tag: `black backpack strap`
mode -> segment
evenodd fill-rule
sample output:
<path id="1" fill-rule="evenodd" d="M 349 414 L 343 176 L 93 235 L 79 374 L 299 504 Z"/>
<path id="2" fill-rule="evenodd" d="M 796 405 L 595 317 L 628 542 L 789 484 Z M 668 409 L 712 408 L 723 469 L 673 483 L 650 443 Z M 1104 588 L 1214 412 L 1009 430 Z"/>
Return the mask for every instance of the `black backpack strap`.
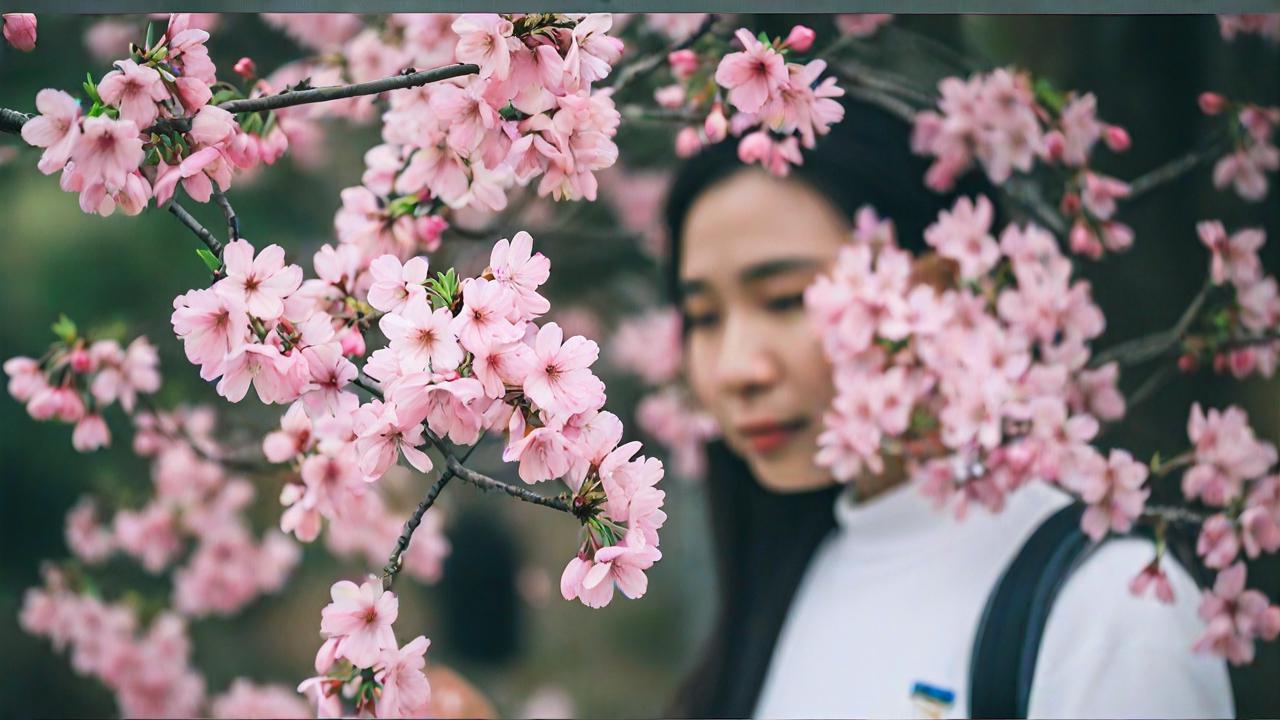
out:
<path id="1" fill-rule="evenodd" d="M 1088 551 L 1097 546 L 1079 529 L 1084 506 L 1074 503 L 1054 513 L 1037 528 L 1005 571 L 989 597 L 975 637 L 970 669 L 969 715 L 973 718 L 1026 718 L 1040 644 L 1053 601 L 1067 578 Z"/>

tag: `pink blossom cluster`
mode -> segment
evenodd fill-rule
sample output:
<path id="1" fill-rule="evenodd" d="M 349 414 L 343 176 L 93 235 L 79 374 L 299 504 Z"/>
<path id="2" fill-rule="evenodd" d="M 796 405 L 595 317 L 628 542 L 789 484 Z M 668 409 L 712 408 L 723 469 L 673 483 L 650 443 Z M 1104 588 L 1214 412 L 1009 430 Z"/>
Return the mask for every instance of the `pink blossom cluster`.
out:
<path id="1" fill-rule="evenodd" d="M 1192 467 L 1183 474 L 1182 487 L 1185 496 L 1210 507 L 1224 509 L 1205 520 L 1196 547 L 1208 567 L 1222 570 L 1234 562 L 1242 549 L 1251 560 L 1261 554 L 1280 552 L 1280 476 L 1273 467 L 1277 460 L 1277 448 L 1271 443 L 1257 439 L 1243 410 L 1233 406 L 1222 412 L 1211 408 L 1206 414 L 1197 403 L 1192 409 L 1188 424 L 1188 435 L 1193 445 L 1191 456 Z"/>
<path id="2" fill-rule="evenodd" d="M 110 432 L 102 413 L 117 400 L 126 413 L 134 412 L 140 394 L 154 394 L 160 387 L 159 360 L 156 350 L 145 337 L 137 337 L 125 349 L 114 339 L 88 340 L 77 335 L 74 324 L 64 317 L 55 327 L 61 337 L 40 360 L 21 356 L 8 359 L 3 367 L 9 378 L 8 391 L 17 400 L 26 404 L 29 415 L 36 420 L 54 420 L 74 424 L 72 444 L 79 452 L 89 452 L 110 444 Z"/>
<path id="3" fill-rule="evenodd" d="M 332 602 L 322 610 L 321 633 L 325 640 L 317 654 L 315 664 L 317 675 L 302 682 L 297 688 L 315 705 L 319 717 L 344 717 L 344 700 L 352 702 L 356 713 L 361 716 L 394 718 L 427 716 L 431 714 L 431 686 L 423 670 L 430 641 L 421 635 L 402 646 L 397 643 L 392 626 L 398 616 L 399 600 L 393 592 L 384 589 L 376 579 L 371 578 L 359 586 L 349 581 L 336 582 L 331 589 Z"/>
<path id="4" fill-rule="evenodd" d="M 472 446 L 486 431 L 508 432 L 504 460 L 518 464 L 518 476 L 528 484 L 562 478 L 586 508 L 581 516 L 592 523 L 579 552 L 588 555 L 624 541 L 649 563 L 658 558 L 656 531 L 666 519 L 660 508 L 664 494 L 652 487 L 663 474 L 660 461 L 637 457 L 638 442 L 618 447 L 623 428 L 615 416 L 602 410 L 605 386 L 590 369 L 599 354 L 597 344 L 580 336 L 566 338 L 557 323 L 535 323 L 551 306 L 537 290 L 550 276 L 550 260 L 533 250 L 528 232 L 495 243 L 483 275 L 459 280 L 453 270 L 429 278 L 429 261 L 420 255 L 403 262 L 394 255 L 380 255 L 365 267 L 356 245 L 325 246 L 313 258 L 318 279 L 303 281 L 301 267 L 285 264 L 282 248 L 270 245 L 258 254 L 245 239 L 227 245 L 219 278 L 211 288 L 193 290 L 175 300 L 174 329 L 205 380 L 218 379 L 217 392 L 236 403 L 252 388 L 266 403 L 292 403 L 279 429 L 264 440 L 264 452 L 272 462 L 297 462 L 301 482 L 288 483 L 282 493 L 281 528 L 306 542 L 317 538 L 324 518 L 342 528 L 331 542 L 348 552 L 366 550 L 396 536 L 378 497 L 365 491 L 401 458 L 423 473 L 435 465 L 423 447 L 444 442 Z M 361 370 L 350 360 L 366 354 L 364 331 L 374 317 L 387 345 L 369 353 Z M 422 574 L 432 576 L 447 546 L 442 539 L 422 545 Z M 362 404 L 351 386 L 361 372 L 377 384 L 381 395 Z M 632 581 L 625 592 L 642 592 Z"/>
<path id="5" fill-rule="evenodd" d="M 165 33 L 149 47 L 137 48 L 97 82 L 84 85 L 92 105 L 86 112 L 77 99 L 62 90 L 46 89 L 37 94 L 36 105 L 40 114 L 23 124 L 22 137 L 31 145 L 45 149 L 37 166 L 45 175 L 61 171 L 60 185 L 64 190 L 79 193 L 81 210 L 106 216 L 118 209 L 131 216 L 140 213 L 153 198 L 158 206 L 170 201 L 179 185 L 194 201 L 207 202 L 215 191 L 227 191 L 234 172 L 276 160 L 287 145 L 287 139 L 273 122 L 253 115 L 241 123 L 232 114 L 211 103 L 217 72 L 205 45 L 209 32 L 192 26 L 189 14 L 171 15 Z M 217 99 L 231 99 L 224 90 Z"/>
<path id="6" fill-rule="evenodd" d="M 596 199 L 598 184 L 595 173 L 613 165 L 618 155 L 613 139 L 621 118 L 608 91 L 592 87 L 607 76 L 623 52 L 622 42 L 611 35 L 611 15 L 392 14 L 382 28 L 366 28 L 343 42 L 343 66 L 324 62 L 299 65 L 296 73 L 315 82 L 356 82 L 394 74 L 402 68 L 459 62 L 479 65 L 480 73 L 388 95 L 382 122 L 383 143 L 368 151 L 362 184 L 342 192 L 343 206 L 334 219 L 340 242 L 358 244 L 367 258 L 393 253 L 403 261 L 423 250 L 435 250 L 450 213 L 468 207 L 485 213 L 505 209 L 510 189 L 537 181 L 537 194 L 561 200 Z M 307 112 L 367 120 L 375 114 L 374 95 L 311 107 Z"/>
<path id="7" fill-rule="evenodd" d="M 1213 169 L 1213 181 L 1216 188 L 1221 189 L 1231 186 L 1238 195 L 1248 201 L 1259 202 L 1265 199 L 1268 188 L 1267 173 L 1280 169 L 1280 150 L 1275 143 L 1275 132 L 1280 123 L 1280 107 L 1265 107 L 1254 104 L 1232 102 L 1217 93 L 1207 92 L 1200 95 L 1198 101 L 1203 113 L 1212 116 L 1224 113 L 1234 121 L 1231 135 L 1233 139 L 1233 150 L 1218 160 Z"/>
<path id="8" fill-rule="evenodd" d="M 1132 142 L 1124 128 L 1099 121 L 1093 93 L 1062 95 L 1043 85 L 1034 85 L 1028 74 L 1000 68 L 989 73 L 977 73 L 966 80 L 952 76 L 940 82 L 937 110 L 926 110 L 916 115 L 912 141 L 914 152 L 936 158 L 926 174 L 926 185 L 938 191 L 950 190 L 956 179 L 978 161 L 990 179 L 999 185 L 1007 181 L 1014 172 L 1030 173 L 1037 160 L 1064 168 L 1067 177 L 1059 208 L 1072 223 L 1068 239 L 1072 251 L 1098 260 L 1106 251 L 1123 251 L 1133 244 L 1133 232 L 1128 226 L 1114 220 L 1118 201 L 1132 192 L 1128 184 L 1090 169 L 1090 158 L 1099 140 L 1115 153 L 1127 150 Z"/>
<path id="9" fill-rule="evenodd" d="M 797 24 L 785 38 L 766 39 L 752 35 L 745 27 L 735 32 L 738 52 L 727 46 L 700 54 L 691 49 L 677 50 L 667 57 L 676 83 L 656 90 L 658 105 L 706 115 L 701 127 L 687 126 L 676 135 L 676 154 L 685 158 L 698 152 L 705 145 L 721 142 L 731 135 L 740 139 L 737 152 L 744 163 L 759 163 L 775 175 L 786 176 L 791 166 L 802 163 L 801 148 L 814 148 L 818 136 L 826 134 L 831 126 L 843 119 L 844 109 L 837 99 L 845 93 L 831 76 L 821 79 L 828 63 L 818 58 L 802 63 L 787 60 L 793 55 L 810 53 L 815 39 L 814 30 Z M 726 116 L 726 102 L 732 114 Z"/>
<path id="10" fill-rule="evenodd" d="M 623 321 L 611 342 L 610 359 L 613 365 L 640 378 L 650 390 L 637 402 L 635 418 L 640 429 L 667 449 L 679 475 L 690 479 L 700 477 L 703 469 L 702 448 L 706 441 L 718 435 L 716 424 L 709 415 L 696 409 L 678 378 L 683 356 L 679 312 L 669 306 Z"/>
<path id="11" fill-rule="evenodd" d="M 1244 378 L 1255 372 L 1269 378 L 1274 374 L 1280 357 L 1280 288 L 1274 275 L 1264 275 L 1258 253 L 1267 240 L 1261 227 L 1241 229 L 1229 235 L 1222 222 L 1214 220 L 1197 224 L 1198 237 L 1211 252 L 1209 280 L 1219 291 L 1214 294 L 1208 313 L 1214 318 L 1209 326 L 1184 343 L 1185 354 L 1179 359 L 1183 370 L 1195 369 L 1203 360 L 1210 361 L 1216 372 L 1231 372 L 1236 378 Z"/>
<path id="12" fill-rule="evenodd" d="M 1280 42 L 1280 14 L 1274 13 L 1260 13 L 1258 14 L 1223 14 L 1217 16 L 1220 31 L 1222 38 L 1229 41 L 1235 39 L 1238 34 L 1256 34 L 1274 43 Z"/>
<path id="13" fill-rule="evenodd" d="M 1233 664 L 1240 665 L 1253 661 L 1256 640 L 1272 641 L 1280 634 L 1280 606 L 1271 603 L 1263 593 L 1254 589 L 1245 589 L 1246 568 L 1244 563 L 1238 562 L 1218 574 L 1213 588 L 1204 592 L 1198 615 L 1207 623 L 1206 631 L 1197 641 L 1195 647 L 1197 651 L 1210 652 L 1225 657 Z"/>
<path id="14" fill-rule="evenodd" d="M 974 500 L 994 511 L 1002 508 L 1005 496 L 1034 479 L 1055 483 L 1084 497 L 1089 506 L 1082 528 L 1093 537 L 1127 530 L 1144 509 L 1146 467 L 1121 450 L 1104 455 L 1091 445 L 1101 423 L 1120 419 L 1126 411 L 1115 362 L 1091 369 L 1089 342 L 1101 334 L 1105 321 L 1085 281 L 1072 281 L 1072 261 L 1062 255 L 1052 235 L 1035 226 L 1010 225 L 994 236 L 991 202 L 980 196 L 976 202 L 964 197 L 925 231 L 930 248 L 951 264 L 953 277 L 942 285 L 915 280 L 912 255 L 894 245 L 892 232 L 867 232 L 882 225 L 864 216 L 860 238 L 878 237 L 880 246 L 858 241 L 843 250 L 833 271 L 806 290 L 806 306 L 834 368 L 837 393 L 820 439 L 817 460 L 842 480 L 883 469 L 882 456 L 918 443 L 933 444 L 936 452 L 909 454 L 909 472 L 939 505 L 952 504 L 960 516 Z"/>
<path id="15" fill-rule="evenodd" d="M 24 13 L 6 13 L 0 16 L 0 22 L 4 39 L 12 46 L 20 51 L 29 52 L 34 49 L 37 36 L 37 19 L 34 14 Z"/>
<path id="16" fill-rule="evenodd" d="M 72 667 L 79 674 L 98 679 L 114 693 L 123 717 L 193 717 L 198 715 L 205 696 L 205 680 L 190 664 L 191 649 L 184 619 L 168 611 L 156 616 L 147 627 L 142 627 L 137 611 L 126 603 L 106 603 L 93 592 L 77 588 L 61 571 L 45 568 L 45 587 L 27 589 L 19 621 L 25 632 L 49 639 L 57 651 L 69 650 Z"/>

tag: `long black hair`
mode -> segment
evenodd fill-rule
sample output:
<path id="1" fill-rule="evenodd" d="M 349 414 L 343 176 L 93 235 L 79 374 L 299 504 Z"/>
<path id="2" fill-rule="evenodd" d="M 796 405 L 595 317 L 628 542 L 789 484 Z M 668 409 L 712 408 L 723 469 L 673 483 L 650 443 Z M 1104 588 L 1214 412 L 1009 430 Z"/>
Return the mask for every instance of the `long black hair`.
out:
<path id="1" fill-rule="evenodd" d="M 680 688 L 667 714 L 679 717 L 747 717 L 753 712 L 782 623 L 815 549 L 835 526 L 833 507 L 839 485 L 809 492 L 780 494 L 764 489 L 741 459 L 720 440 L 707 444 L 707 503 L 718 582 L 718 604 L 714 630 L 701 659 Z M 894 220 L 899 246 L 916 252 L 923 248 L 923 230 L 960 195 L 985 194 L 996 200 L 988 183 L 974 176 L 966 177 L 950 195 L 935 194 L 922 183 L 927 163 L 910 152 L 910 126 L 899 117 L 863 101 L 845 101 L 846 116 L 793 168 L 791 177 L 819 192 L 845 217 L 851 220 L 861 206 L 872 205 L 880 216 Z M 678 169 L 667 198 L 665 219 L 670 245 L 668 276 L 671 295 L 679 305 L 679 269 L 686 216 L 699 195 L 745 168 L 736 155 L 736 142 L 731 139 L 708 148 L 687 161 Z"/>

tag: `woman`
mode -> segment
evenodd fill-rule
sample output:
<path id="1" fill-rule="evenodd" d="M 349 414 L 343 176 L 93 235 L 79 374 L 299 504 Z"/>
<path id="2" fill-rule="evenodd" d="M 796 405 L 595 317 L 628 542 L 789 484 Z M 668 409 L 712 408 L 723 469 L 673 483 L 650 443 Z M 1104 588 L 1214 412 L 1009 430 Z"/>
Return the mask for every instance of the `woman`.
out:
<path id="1" fill-rule="evenodd" d="M 865 103 L 849 103 L 846 116 L 786 180 L 740 164 L 731 141 L 714 146 L 687 162 L 672 185 L 667 210 L 675 292 L 685 320 L 686 370 L 694 395 L 721 425 L 724 440 L 708 446 L 708 497 L 720 587 L 717 623 L 704 655 L 683 686 L 672 712 L 678 716 L 850 717 L 968 716 L 970 660 L 980 619 L 1001 574 L 1035 530 L 1069 502 L 1065 495 L 1040 484 L 1014 492 L 1002 513 L 972 512 L 962 523 L 936 511 L 906 480 L 900 463 L 842 486 L 813 461 L 824 414 L 834 395 L 831 370 L 804 313 L 803 290 L 830 266 L 852 231 L 850 220 L 863 204 L 895 222 L 900 246 L 920 253 L 924 228 L 954 201 L 923 188 L 924 165 L 910 153 L 907 124 Z M 1108 541 L 1072 573 L 1051 608 L 1037 656 L 1027 712 L 1032 716 L 1230 716 L 1235 713 L 1225 664 L 1189 650 L 1201 628 L 1196 611 L 1200 591 L 1184 570 L 1164 561 L 1177 599 L 1170 605 L 1128 595 L 1128 581 L 1152 556 L 1151 542 L 1134 538 Z M 990 189 L 971 179 L 956 194 L 975 195 Z M 918 276 L 929 272 L 918 260 Z"/>

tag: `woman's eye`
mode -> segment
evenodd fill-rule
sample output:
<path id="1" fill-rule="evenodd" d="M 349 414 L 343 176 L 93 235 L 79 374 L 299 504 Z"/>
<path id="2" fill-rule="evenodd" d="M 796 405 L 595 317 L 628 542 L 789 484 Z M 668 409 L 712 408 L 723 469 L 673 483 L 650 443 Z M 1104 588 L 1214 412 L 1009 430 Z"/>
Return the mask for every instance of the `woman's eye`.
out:
<path id="1" fill-rule="evenodd" d="M 768 299 L 765 304 L 770 311 L 787 312 L 798 309 L 803 308 L 804 302 L 804 298 L 803 293 L 772 297 Z"/>
<path id="2" fill-rule="evenodd" d="M 718 316 L 714 313 L 692 313 L 686 312 L 684 320 L 686 325 L 689 329 L 693 329 L 709 327 L 718 322 Z"/>

